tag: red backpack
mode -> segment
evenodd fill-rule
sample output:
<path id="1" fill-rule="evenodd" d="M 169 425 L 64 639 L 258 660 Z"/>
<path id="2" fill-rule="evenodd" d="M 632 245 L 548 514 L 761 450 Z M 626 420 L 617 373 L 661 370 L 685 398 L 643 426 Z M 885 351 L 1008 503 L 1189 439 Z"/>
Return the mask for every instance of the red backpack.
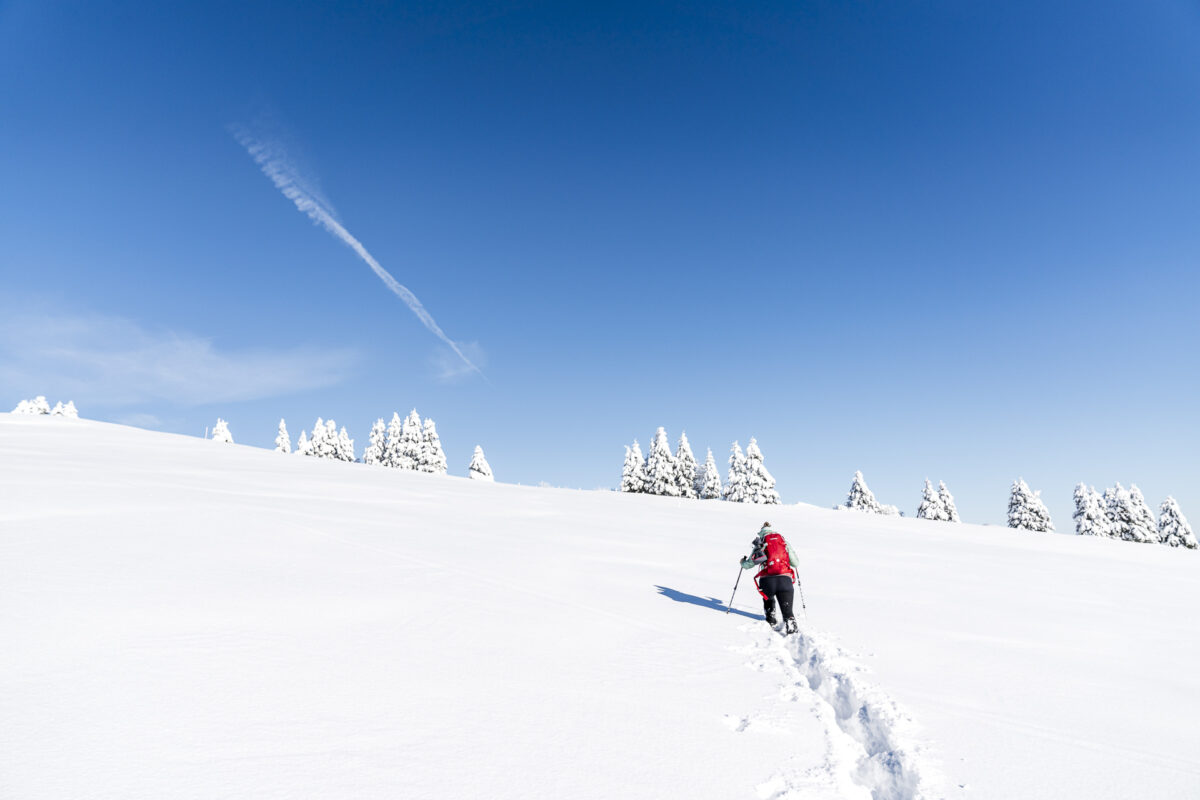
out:
<path id="1" fill-rule="evenodd" d="M 763 575 L 780 575 L 792 573 L 786 542 L 780 534 L 773 532 L 764 536 L 764 551 L 767 559 L 763 568 Z"/>

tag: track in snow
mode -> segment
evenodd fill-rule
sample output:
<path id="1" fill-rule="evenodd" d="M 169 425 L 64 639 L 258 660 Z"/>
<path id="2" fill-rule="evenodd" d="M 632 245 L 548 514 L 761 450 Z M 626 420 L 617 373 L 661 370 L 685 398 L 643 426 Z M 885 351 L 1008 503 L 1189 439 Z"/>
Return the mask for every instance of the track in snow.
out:
<path id="1" fill-rule="evenodd" d="M 915 733 L 915 725 L 885 693 L 868 685 L 859 675 L 864 669 L 812 630 L 784 638 L 757 625 L 746 625 L 745 630 L 757 632 L 756 643 L 744 651 L 751 658 L 747 666 L 760 671 L 779 672 L 784 676 L 779 695 L 784 703 L 807 703 L 824 728 L 828 747 L 825 762 L 817 768 L 791 769 L 786 765 L 757 787 L 759 797 L 768 800 L 851 798 L 855 800 L 933 800 L 941 796 L 942 778 L 930 763 Z M 727 721 L 735 732 L 771 724 L 769 720 L 754 717 Z"/>

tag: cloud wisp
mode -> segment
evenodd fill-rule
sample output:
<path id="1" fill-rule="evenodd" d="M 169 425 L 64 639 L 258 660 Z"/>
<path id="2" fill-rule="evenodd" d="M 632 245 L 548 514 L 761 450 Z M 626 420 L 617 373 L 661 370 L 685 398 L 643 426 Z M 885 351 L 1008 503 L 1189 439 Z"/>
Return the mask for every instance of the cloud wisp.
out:
<path id="1" fill-rule="evenodd" d="M 243 126 L 235 125 L 230 128 L 233 135 L 265 174 L 287 199 L 291 200 L 297 209 L 353 250 L 392 292 L 402 300 L 426 327 L 455 353 L 468 370 L 483 376 L 482 370 L 464 353 L 463 347 L 448 337 L 416 296 L 406 287 L 397 281 L 335 217 L 328 204 L 309 188 L 279 144 L 259 139 Z"/>
<path id="2" fill-rule="evenodd" d="M 185 333 L 150 331 L 120 316 L 20 313 L 0 317 L 0 386 L 10 387 L 18 394 L 52 394 L 95 405 L 126 407 L 161 400 L 187 406 L 221 402 L 247 401 L 339 384 L 361 359 L 356 351 L 315 348 L 221 350 L 209 339 Z"/>

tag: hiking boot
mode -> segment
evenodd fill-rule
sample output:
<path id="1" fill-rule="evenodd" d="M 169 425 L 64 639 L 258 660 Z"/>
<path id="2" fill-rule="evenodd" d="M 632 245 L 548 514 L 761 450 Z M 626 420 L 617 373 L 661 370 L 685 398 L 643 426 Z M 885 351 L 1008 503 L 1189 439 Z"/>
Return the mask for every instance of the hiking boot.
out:
<path id="1" fill-rule="evenodd" d="M 774 609 L 773 604 L 768 607 L 764 607 L 764 613 L 766 621 L 773 626 L 777 624 L 777 620 Z"/>
<path id="2" fill-rule="evenodd" d="M 785 621 L 786 627 L 786 634 L 793 634 L 798 632 L 798 626 L 794 618 L 789 618 Z"/>

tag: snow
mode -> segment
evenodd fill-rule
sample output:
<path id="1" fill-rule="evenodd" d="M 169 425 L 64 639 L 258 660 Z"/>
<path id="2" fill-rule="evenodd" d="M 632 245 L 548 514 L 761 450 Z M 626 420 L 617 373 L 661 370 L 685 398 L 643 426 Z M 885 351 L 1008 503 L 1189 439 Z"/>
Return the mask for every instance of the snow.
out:
<path id="1" fill-rule="evenodd" d="M 797 551 L 807 611 L 798 636 L 785 640 L 761 622 L 761 602 L 744 579 L 731 615 L 723 612 L 746 544 L 762 522 L 760 506 L 616 493 L 531 488 L 283 454 L 83 420 L 0 414 L 0 633 L 6 645 L 0 658 L 0 795 L 25 798 L 353 797 L 358 798 L 968 798 L 981 800 L 1200 796 L 1200 620 L 1200 553 L 1183 548 L 1141 547 L 1120 540 L 830 511 L 809 506 L 774 506 L 769 517 Z"/>

